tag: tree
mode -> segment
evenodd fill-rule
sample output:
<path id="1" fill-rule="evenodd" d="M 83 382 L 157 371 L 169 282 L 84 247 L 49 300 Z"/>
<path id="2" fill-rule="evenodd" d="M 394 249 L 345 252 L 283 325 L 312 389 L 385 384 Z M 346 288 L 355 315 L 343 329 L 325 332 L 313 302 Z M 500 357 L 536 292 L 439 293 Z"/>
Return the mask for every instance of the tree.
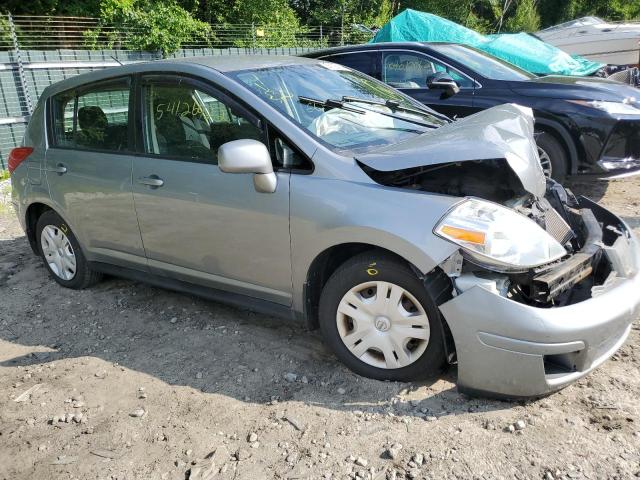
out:
<path id="1" fill-rule="evenodd" d="M 484 0 L 479 2 L 475 0 L 459 0 L 455 1 L 445 0 L 400 0 L 400 9 L 410 8 L 435 14 L 453 21 L 469 28 L 485 33 L 492 31 L 492 26 L 495 22 L 491 0 Z"/>
<path id="2" fill-rule="evenodd" d="M 9 12 L 15 15 L 59 15 L 82 16 L 98 16 L 100 7 L 100 0 L 31 0 L 27 1 L 23 0 L 2 0 L 0 3 L 0 12 Z"/>
<path id="3" fill-rule="evenodd" d="M 640 0 L 540 0 L 539 9 L 541 17 L 541 23 L 543 27 L 549 26 L 573 19 L 585 16 L 593 15 L 612 20 L 631 20 L 640 18 Z"/>
<path id="4" fill-rule="evenodd" d="M 513 32 L 537 32 L 540 28 L 540 16 L 537 10 L 537 0 L 520 0 L 517 5 L 514 15 L 507 20 L 506 25 L 507 30 Z"/>
<path id="5" fill-rule="evenodd" d="M 85 44 L 91 48 L 110 48 L 119 47 L 134 50 L 160 50 L 164 56 L 177 50 L 186 43 L 197 41 L 209 42 L 211 38 L 211 27 L 207 24 L 192 17 L 188 12 L 171 0 L 150 4 L 142 0 L 102 0 L 100 8 L 100 22 L 98 27 L 85 32 Z"/>

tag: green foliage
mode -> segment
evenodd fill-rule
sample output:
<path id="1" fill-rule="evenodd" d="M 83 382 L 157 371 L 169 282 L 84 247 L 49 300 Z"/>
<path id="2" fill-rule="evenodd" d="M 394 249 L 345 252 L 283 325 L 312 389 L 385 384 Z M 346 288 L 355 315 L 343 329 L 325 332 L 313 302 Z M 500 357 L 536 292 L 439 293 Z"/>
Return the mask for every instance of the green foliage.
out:
<path id="1" fill-rule="evenodd" d="M 542 26 L 546 27 L 576 18 L 592 15 L 598 16 L 610 20 L 636 20 L 640 19 L 640 0 L 565 0 L 561 1 L 555 0 L 540 0 L 539 9 Z"/>
<path id="2" fill-rule="evenodd" d="M 569 0 L 566 12 L 569 18 L 580 17 L 590 15 L 594 15 L 607 18 L 614 20 L 621 20 L 637 18 L 640 14 L 640 0 Z"/>
<path id="3" fill-rule="evenodd" d="M 177 50 L 189 42 L 200 41 L 210 42 L 211 38 L 211 28 L 207 23 L 194 19 L 190 13 L 171 0 L 151 4 L 143 0 L 102 0 L 100 8 L 100 24 L 97 28 L 85 31 L 85 44 L 90 48 L 112 48 L 116 47 L 134 50 L 159 50 L 165 56 Z"/>
<path id="4" fill-rule="evenodd" d="M 355 33 L 351 26 L 358 23 L 367 27 L 381 26 L 395 15 L 408 8 L 436 14 L 483 33 L 532 31 L 582 16 L 595 15 L 611 20 L 640 19 L 640 0 L 28 0 L 0 0 L 0 12 L 11 12 L 15 14 L 96 16 L 100 18 L 99 26 L 84 33 L 86 45 L 91 48 L 121 48 L 141 50 L 161 50 L 165 56 L 181 47 L 195 42 L 216 45 L 216 39 L 209 24 L 228 25 L 234 29 L 235 45 L 248 47 L 305 46 L 304 38 L 313 26 L 323 25 L 327 33 L 331 27 L 345 26 L 343 34 L 335 31 L 329 41 L 351 43 L 369 40 L 366 33 Z M 0 16 L 0 40 L 4 39 L 8 31 Z M 307 47 L 320 43 L 306 41 Z M 243 24 L 242 28 L 236 28 L 236 24 Z"/>
<path id="5" fill-rule="evenodd" d="M 10 174 L 8 170 L 0 170 L 0 181 L 6 180 L 6 179 L 10 178 Z"/>
<path id="6" fill-rule="evenodd" d="M 478 2 L 471 0 L 459 0 L 455 1 L 445 0 L 408 0 L 401 5 L 404 7 L 435 14 L 455 22 L 483 33 L 488 33 L 491 29 L 491 23 L 482 15 L 490 10 L 490 4 L 487 0 L 481 1 L 483 9 L 475 8 Z M 493 17 L 490 13 L 488 17 Z"/>
<path id="7" fill-rule="evenodd" d="M 236 41 L 236 45 L 240 47 L 289 47 L 300 46 L 296 39 L 296 34 L 303 34 L 307 31 L 301 27 L 297 16 L 286 0 L 240 0 L 235 2 L 229 16 L 231 23 L 242 23 L 251 24 L 252 31 L 251 37 Z"/>
<path id="8" fill-rule="evenodd" d="M 514 15 L 507 20 L 506 25 L 506 29 L 511 32 L 537 32 L 540 28 L 540 16 L 537 10 L 537 0 L 520 0 L 517 5 Z"/>
<path id="9" fill-rule="evenodd" d="M 10 26 L 7 18 L 3 16 L 0 16 L 0 45 L 11 45 L 12 40 Z"/>
<path id="10" fill-rule="evenodd" d="M 82 16 L 96 17 L 99 13 L 100 0 L 2 0 L 0 3 L 0 12 L 10 12 L 14 15 L 59 15 Z"/>

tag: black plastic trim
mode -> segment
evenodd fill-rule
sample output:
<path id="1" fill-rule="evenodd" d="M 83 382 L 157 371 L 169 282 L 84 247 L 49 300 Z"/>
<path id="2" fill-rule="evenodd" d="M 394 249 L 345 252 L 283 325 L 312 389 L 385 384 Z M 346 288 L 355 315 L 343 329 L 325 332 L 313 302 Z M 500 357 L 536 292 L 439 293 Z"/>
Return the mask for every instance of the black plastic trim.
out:
<path id="1" fill-rule="evenodd" d="M 89 262 L 90 268 L 94 270 L 105 274 L 124 278 L 149 284 L 158 287 L 193 295 L 217 302 L 233 306 L 241 309 L 276 317 L 287 319 L 301 319 L 301 313 L 294 310 L 290 307 L 273 302 L 257 298 L 182 281 L 140 270 L 99 262 Z"/>

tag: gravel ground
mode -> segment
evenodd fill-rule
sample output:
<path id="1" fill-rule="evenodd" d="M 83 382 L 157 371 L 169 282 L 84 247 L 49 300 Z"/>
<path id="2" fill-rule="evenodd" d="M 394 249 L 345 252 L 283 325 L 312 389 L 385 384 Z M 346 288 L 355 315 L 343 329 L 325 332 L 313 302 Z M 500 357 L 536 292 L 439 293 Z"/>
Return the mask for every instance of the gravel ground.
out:
<path id="1" fill-rule="evenodd" d="M 412 384 L 380 382 L 361 378 L 349 372 L 325 349 L 317 332 L 307 332 L 304 326 L 246 312 L 192 297 L 112 277 L 86 292 L 65 290 L 50 280 L 39 259 L 33 256 L 12 212 L 0 206 L 0 479 L 184 479 L 341 478 L 624 479 L 640 476 L 640 330 L 636 324 L 626 345 L 609 361 L 582 381 L 542 400 L 514 403 L 467 398 L 455 391 L 455 367 L 434 382 Z M 575 183 L 575 190 L 600 200 L 640 230 L 640 180 L 628 179 L 611 183 Z"/>

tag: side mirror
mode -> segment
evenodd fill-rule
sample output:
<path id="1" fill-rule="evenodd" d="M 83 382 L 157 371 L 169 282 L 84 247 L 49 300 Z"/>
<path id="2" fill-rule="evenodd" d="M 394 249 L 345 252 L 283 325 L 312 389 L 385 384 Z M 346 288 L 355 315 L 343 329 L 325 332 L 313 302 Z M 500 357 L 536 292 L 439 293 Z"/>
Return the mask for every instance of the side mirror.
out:
<path id="1" fill-rule="evenodd" d="M 275 192 L 277 184 L 277 177 L 273 170 L 271 159 L 267 147 L 261 142 L 251 139 L 244 139 L 227 142 L 220 146 L 218 150 L 218 165 L 221 171 L 228 173 L 254 173 L 253 181 L 256 191 L 263 193 L 271 193 Z"/>
<path id="2" fill-rule="evenodd" d="M 445 72 L 438 72 L 427 77 L 427 88 L 432 89 L 444 90 L 443 95 L 444 98 L 447 98 L 456 94 L 460 91 L 460 88 L 450 75 Z"/>

